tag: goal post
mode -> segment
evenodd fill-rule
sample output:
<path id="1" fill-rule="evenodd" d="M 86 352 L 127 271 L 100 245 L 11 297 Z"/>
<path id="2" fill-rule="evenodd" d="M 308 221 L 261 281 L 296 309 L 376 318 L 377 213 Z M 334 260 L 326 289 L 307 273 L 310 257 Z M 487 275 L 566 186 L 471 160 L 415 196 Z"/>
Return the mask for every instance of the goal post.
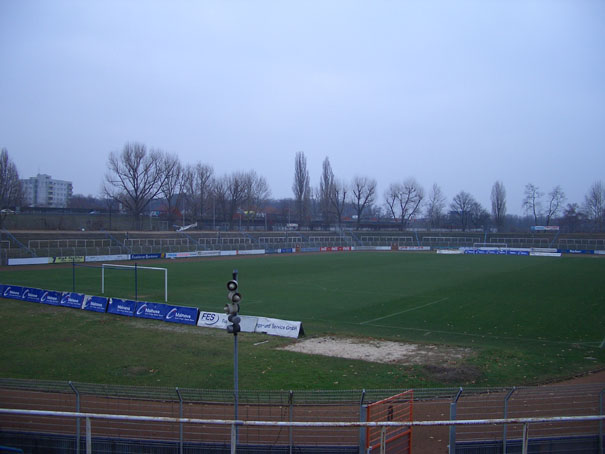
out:
<path id="1" fill-rule="evenodd" d="M 103 263 L 101 266 L 101 293 L 105 295 L 105 269 L 120 269 L 124 270 L 127 269 L 134 270 L 135 276 L 135 299 L 137 299 L 138 293 L 138 278 L 137 274 L 139 269 L 146 270 L 163 271 L 164 277 L 164 298 L 165 302 L 168 302 L 168 272 L 167 268 L 156 267 L 140 266 L 135 263 L 135 265 L 127 265 L 111 264 Z"/>

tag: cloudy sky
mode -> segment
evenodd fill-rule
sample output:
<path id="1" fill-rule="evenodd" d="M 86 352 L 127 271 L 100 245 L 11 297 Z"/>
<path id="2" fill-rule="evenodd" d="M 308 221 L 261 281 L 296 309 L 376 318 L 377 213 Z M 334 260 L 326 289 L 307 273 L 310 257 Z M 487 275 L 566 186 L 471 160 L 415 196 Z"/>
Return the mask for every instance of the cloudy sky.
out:
<path id="1" fill-rule="evenodd" d="M 42 173 L 73 182 L 75 193 L 99 194 L 109 153 L 135 141 L 179 155 L 183 163 L 211 163 L 217 174 L 254 169 L 268 180 L 274 198 L 291 197 L 295 153 L 302 150 L 307 157 L 312 186 L 318 186 L 323 158 L 329 157 L 336 177 L 349 182 L 356 175 L 376 178 L 381 196 L 389 184 L 414 176 L 426 189 L 439 183 L 449 200 L 461 189 L 471 193 L 488 209 L 491 186 L 500 179 L 506 187 L 509 213 L 520 213 L 524 185 L 531 182 L 546 192 L 561 184 L 569 202 L 581 202 L 592 182 L 605 179 L 605 1 L 595 0 L 293 1 L 1 0 L 0 11 L 0 147 L 6 147 L 23 178 Z"/>

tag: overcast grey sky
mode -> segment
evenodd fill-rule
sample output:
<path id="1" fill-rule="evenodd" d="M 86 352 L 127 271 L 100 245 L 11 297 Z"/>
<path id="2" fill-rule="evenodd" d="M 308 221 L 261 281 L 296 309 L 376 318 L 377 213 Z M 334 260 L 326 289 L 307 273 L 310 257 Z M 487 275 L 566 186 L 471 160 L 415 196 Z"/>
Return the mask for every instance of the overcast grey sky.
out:
<path id="1" fill-rule="evenodd" d="M 546 192 L 560 184 L 571 202 L 581 202 L 592 182 L 605 179 L 605 6 L 604 0 L 402 1 L 270 1 L 0 0 L 0 147 L 6 147 L 23 179 L 42 172 L 74 183 L 74 193 L 99 194 L 109 152 L 120 150 L 126 142 L 135 141 L 179 155 L 183 163 L 211 163 L 217 174 L 254 169 L 268 180 L 274 198 L 292 197 L 295 152 L 303 151 L 307 157 L 312 186 L 318 186 L 323 158 L 329 157 L 336 177 L 349 181 L 356 175 L 373 177 L 379 182 L 380 202 L 387 185 L 413 176 L 428 190 L 433 183 L 441 185 L 449 201 L 460 189 L 472 193 L 489 211 L 491 184 L 500 179 L 507 189 L 508 212 L 520 213 L 524 184 L 532 182 Z"/>

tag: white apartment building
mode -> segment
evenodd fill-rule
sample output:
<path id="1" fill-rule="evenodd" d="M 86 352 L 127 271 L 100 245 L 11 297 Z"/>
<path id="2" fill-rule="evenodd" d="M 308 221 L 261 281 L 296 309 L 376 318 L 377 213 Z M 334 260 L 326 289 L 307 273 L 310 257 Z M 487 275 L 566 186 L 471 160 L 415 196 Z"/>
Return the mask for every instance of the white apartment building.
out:
<path id="1" fill-rule="evenodd" d="M 27 206 L 38 206 L 66 208 L 73 191 L 72 182 L 52 179 L 49 175 L 43 174 L 38 174 L 37 176 L 21 180 L 24 193 L 24 201 Z"/>

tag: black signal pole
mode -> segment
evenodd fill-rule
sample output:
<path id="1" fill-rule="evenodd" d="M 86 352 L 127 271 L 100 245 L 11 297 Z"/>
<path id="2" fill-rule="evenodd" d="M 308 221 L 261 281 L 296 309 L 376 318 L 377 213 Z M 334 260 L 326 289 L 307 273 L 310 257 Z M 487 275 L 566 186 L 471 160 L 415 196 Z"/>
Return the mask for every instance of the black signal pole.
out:
<path id="1" fill-rule="evenodd" d="M 240 318 L 238 314 L 239 310 L 239 303 L 241 300 L 241 294 L 237 292 L 238 288 L 238 269 L 233 269 L 232 280 L 227 283 L 228 295 L 229 304 L 225 305 L 225 309 L 228 315 L 228 320 L 233 324 L 227 326 L 227 332 L 234 334 L 234 420 L 238 421 L 238 401 L 239 397 L 238 370 L 238 333 L 240 330 Z M 235 454 L 238 440 L 238 430 L 237 423 L 232 425 L 231 442 L 231 453 Z"/>

